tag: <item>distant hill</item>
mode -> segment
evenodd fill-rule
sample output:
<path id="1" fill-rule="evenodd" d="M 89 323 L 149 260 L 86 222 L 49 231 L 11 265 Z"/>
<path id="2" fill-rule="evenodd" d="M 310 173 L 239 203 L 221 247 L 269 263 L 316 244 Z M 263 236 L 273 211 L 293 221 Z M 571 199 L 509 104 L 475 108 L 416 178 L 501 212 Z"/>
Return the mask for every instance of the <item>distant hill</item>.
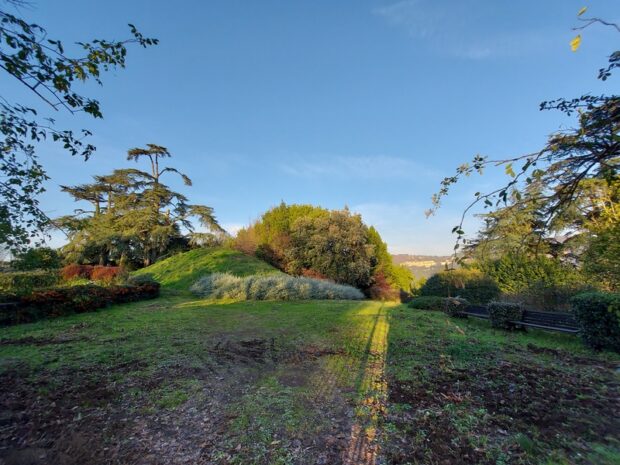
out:
<path id="1" fill-rule="evenodd" d="M 275 268 L 265 262 L 232 249 L 222 248 L 201 248 L 178 254 L 158 262 L 148 267 L 135 271 L 134 275 L 150 274 L 165 287 L 178 290 L 188 290 L 193 283 L 204 275 L 217 272 L 226 272 L 239 276 L 245 276 L 255 274 L 263 274 L 280 273 Z"/>
<path id="2" fill-rule="evenodd" d="M 392 256 L 395 263 L 404 266 L 410 270 L 416 278 L 426 277 L 425 278 L 445 269 L 445 263 L 450 264 L 452 260 L 452 256 L 413 255 L 405 254 L 396 254 Z"/>

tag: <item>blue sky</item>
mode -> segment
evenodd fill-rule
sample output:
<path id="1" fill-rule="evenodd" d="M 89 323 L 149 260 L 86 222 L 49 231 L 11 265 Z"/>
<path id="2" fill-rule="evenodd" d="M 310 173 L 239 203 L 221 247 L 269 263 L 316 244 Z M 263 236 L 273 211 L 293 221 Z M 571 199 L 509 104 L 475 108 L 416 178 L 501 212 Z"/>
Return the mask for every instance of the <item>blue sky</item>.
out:
<path id="1" fill-rule="evenodd" d="M 604 84 L 596 81 L 596 74 L 617 42 L 617 35 L 602 28 L 587 29 L 581 49 L 573 54 L 569 48 L 578 9 L 587 4 L 590 15 L 619 20 L 618 0 L 598 1 L 411 0 L 199 1 L 38 1 L 24 14 L 67 43 L 95 38 L 127 38 L 127 23 L 134 23 L 146 35 L 161 39 L 158 47 L 130 50 L 127 69 L 104 75 L 105 87 L 87 85 L 85 91 L 101 98 L 105 118 L 98 122 L 83 116 L 54 115 L 60 124 L 93 129 L 97 153 L 87 164 L 52 146 L 44 146 L 40 155 L 52 178 L 41 204 L 50 215 L 68 214 L 76 205 L 57 186 L 87 182 L 90 176 L 128 165 L 126 149 L 151 143 L 167 146 L 174 155 L 171 163 L 194 179 L 192 189 L 170 181 L 196 203 L 213 206 L 222 225 L 233 231 L 259 217 L 262 212 L 280 202 L 317 204 L 331 208 L 349 207 L 378 228 L 393 253 L 449 254 L 453 243 L 450 231 L 473 192 L 502 183 L 504 174 L 492 173 L 469 179 L 455 190 L 435 217 L 426 220 L 424 213 L 441 179 L 478 152 L 496 158 L 533 151 L 541 146 L 550 132 L 573 123 L 558 113 L 537 111 L 541 100 L 618 90 L 616 77 Z M 1 83 L 18 98 L 30 98 L 4 75 Z"/>

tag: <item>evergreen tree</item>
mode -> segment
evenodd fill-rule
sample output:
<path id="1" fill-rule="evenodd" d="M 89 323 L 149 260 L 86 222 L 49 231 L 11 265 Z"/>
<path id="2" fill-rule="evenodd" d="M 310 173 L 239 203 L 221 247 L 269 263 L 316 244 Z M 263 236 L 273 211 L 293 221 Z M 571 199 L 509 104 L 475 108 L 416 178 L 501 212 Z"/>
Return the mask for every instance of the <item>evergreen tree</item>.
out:
<path id="1" fill-rule="evenodd" d="M 87 201 L 93 206 L 93 210 L 77 210 L 75 215 L 57 220 L 58 226 L 68 231 L 70 243 L 64 248 L 69 258 L 75 261 L 94 261 L 94 256 L 98 257 L 96 261 L 102 265 L 113 262 L 139 261 L 142 266 L 149 266 L 172 247 L 180 244 L 189 244 L 190 237 L 194 230 L 193 218 L 201 225 L 216 233 L 225 233 L 217 221 L 211 207 L 190 204 L 187 198 L 162 182 L 162 176 L 166 173 L 177 173 L 187 186 L 191 186 L 191 180 L 173 167 L 160 167 L 160 160 L 171 156 L 165 147 L 148 143 L 147 148 L 130 149 L 127 159 L 138 161 L 146 157 L 150 162 L 150 170 L 119 169 L 107 176 L 95 176 L 95 182 L 91 184 L 62 188 L 77 201 Z"/>

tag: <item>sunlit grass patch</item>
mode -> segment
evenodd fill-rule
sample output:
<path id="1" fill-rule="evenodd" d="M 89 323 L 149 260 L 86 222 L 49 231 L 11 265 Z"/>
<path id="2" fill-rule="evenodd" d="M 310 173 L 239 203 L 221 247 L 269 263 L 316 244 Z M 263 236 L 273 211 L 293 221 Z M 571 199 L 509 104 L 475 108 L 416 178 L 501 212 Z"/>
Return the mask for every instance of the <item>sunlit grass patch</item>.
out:
<path id="1" fill-rule="evenodd" d="M 232 274 L 236 276 L 246 276 L 256 274 L 277 274 L 281 272 L 265 262 L 235 250 L 217 247 L 218 248 L 201 248 L 178 254 L 158 262 L 148 267 L 138 270 L 132 274 L 136 276 L 150 275 L 159 282 L 166 289 L 181 291 L 187 291 L 195 281 L 206 274 L 219 272 Z"/>

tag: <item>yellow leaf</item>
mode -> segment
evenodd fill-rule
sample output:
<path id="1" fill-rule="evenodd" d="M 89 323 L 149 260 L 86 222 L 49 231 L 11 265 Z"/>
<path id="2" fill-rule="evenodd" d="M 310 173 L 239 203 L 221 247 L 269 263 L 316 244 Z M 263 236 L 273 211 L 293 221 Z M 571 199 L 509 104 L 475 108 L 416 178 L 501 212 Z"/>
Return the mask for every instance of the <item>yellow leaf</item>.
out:
<path id="1" fill-rule="evenodd" d="M 571 49 L 574 52 L 576 52 L 579 47 L 581 43 L 581 35 L 577 35 L 570 43 Z"/>
<path id="2" fill-rule="evenodd" d="M 577 16 L 581 16 L 583 14 L 587 11 L 587 7 L 582 7 L 579 11 Z"/>
<path id="3" fill-rule="evenodd" d="M 505 168 L 505 173 L 512 177 L 515 177 L 515 174 L 512 168 L 512 163 L 508 164 L 507 164 Z"/>

